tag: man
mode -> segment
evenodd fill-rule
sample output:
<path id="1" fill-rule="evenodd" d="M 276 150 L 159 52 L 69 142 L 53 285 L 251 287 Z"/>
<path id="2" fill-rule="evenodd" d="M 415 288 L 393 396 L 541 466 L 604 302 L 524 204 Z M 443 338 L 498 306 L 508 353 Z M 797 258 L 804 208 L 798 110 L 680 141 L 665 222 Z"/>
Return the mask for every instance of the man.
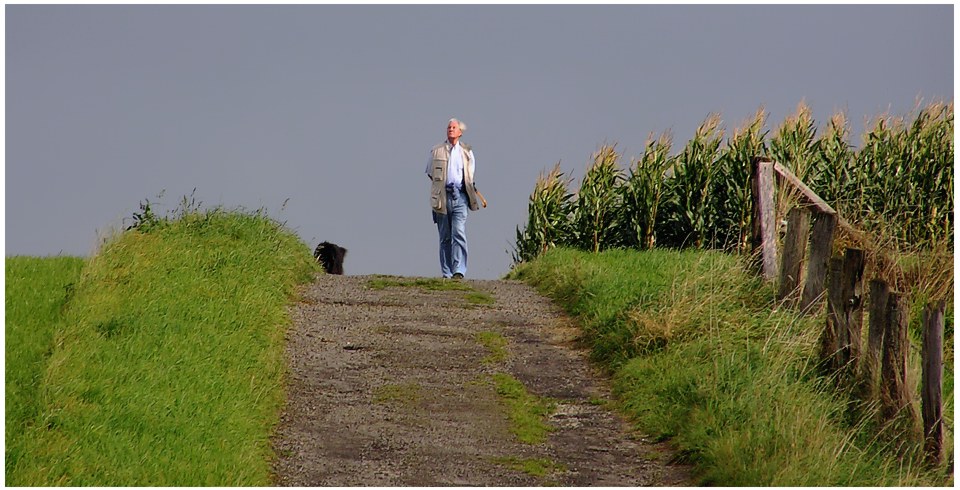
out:
<path id="1" fill-rule="evenodd" d="M 467 255 L 468 251 L 465 226 L 468 210 L 478 210 L 479 206 L 474 180 L 475 158 L 470 146 L 459 141 L 467 126 L 457 119 L 453 118 L 448 121 L 446 142 L 433 146 L 426 172 L 431 181 L 430 197 L 433 219 L 438 228 L 440 245 L 439 250 L 441 272 L 444 278 L 462 279 L 467 272 Z"/>

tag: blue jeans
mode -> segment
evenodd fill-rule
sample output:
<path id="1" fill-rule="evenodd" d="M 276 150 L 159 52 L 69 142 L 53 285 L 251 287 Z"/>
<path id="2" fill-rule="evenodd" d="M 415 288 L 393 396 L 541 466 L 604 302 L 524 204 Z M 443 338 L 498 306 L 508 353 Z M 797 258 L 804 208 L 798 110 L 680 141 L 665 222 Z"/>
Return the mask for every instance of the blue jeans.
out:
<path id="1" fill-rule="evenodd" d="M 447 200 L 447 214 L 433 213 L 433 218 L 438 227 L 439 235 L 439 252 L 441 271 L 444 278 L 451 278 L 456 272 L 466 276 L 468 248 L 465 229 L 467 214 L 469 212 L 467 196 L 464 190 L 458 190 L 447 188 L 446 196 Z"/>

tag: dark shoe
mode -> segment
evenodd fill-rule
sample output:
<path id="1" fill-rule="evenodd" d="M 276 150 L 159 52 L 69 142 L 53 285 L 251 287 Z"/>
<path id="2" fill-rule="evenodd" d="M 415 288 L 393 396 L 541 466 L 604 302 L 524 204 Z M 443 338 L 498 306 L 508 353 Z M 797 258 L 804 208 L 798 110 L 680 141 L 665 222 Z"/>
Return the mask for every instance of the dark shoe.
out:
<path id="1" fill-rule="evenodd" d="M 461 280 L 464 278 L 463 274 L 459 273 L 456 273 L 452 276 L 454 280 Z"/>

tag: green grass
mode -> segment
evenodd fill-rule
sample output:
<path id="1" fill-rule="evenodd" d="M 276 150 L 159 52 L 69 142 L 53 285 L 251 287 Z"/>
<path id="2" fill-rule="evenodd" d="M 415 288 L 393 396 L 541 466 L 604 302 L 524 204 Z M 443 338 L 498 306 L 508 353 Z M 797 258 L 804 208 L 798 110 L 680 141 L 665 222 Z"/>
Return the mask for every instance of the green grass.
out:
<path id="1" fill-rule="evenodd" d="M 379 275 L 370 279 L 367 284 L 370 289 L 381 290 L 393 287 L 417 287 L 425 290 L 434 291 L 471 291 L 474 289 L 466 283 L 449 279 L 435 278 L 407 278 L 392 276 Z"/>
<path id="2" fill-rule="evenodd" d="M 403 406 L 412 407 L 418 405 L 422 397 L 421 392 L 421 387 L 418 383 L 410 382 L 412 383 L 392 384 L 386 384 L 379 387 L 375 390 L 374 397 L 374 403 L 383 404 L 398 404 Z"/>
<path id="3" fill-rule="evenodd" d="M 507 359 L 509 354 L 507 349 L 508 341 L 504 336 L 496 332 L 486 331 L 476 333 L 475 337 L 478 342 L 489 350 L 490 354 L 481 360 L 481 364 L 497 364 Z"/>
<path id="4" fill-rule="evenodd" d="M 468 304 L 478 306 L 491 305 L 495 303 L 495 298 L 489 294 L 484 292 L 477 291 L 465 293 L 464 298 Z"/>
<path id="5" fill-rule="evenodd" d="M 6 317 L 5 336 L 5 450 L 8 481 L 11 467 L 17 466 L 29 441 L 25 440 L 25 434 L 41 412 L 40 385 L 48 361 L 54 348 L 54 338 L 58 330 L 62 328 L 63 309 L 84 264 L 84 259 L 76 257 L 53 257 L 47 258 L 18 256 L 5 258 L 5 313 Z"/>
<path id="6" fill-rule="evenodd" d="M 538 444 L 546 441 L 551 429 L 546 419 L 552 414 L 557 404 L 551 400 L 537 396 L 528 392 L 526 388 L 520 381 L 508 374 L 502 373 L 493 374 L 493 379 L 497 393 L 506 406 L 511 425 L 510 429 L 520 442 L 528 444 Z"/>
<path id="7" fill-rule="evenodd" d="M 495 304 L 495 299 L 487 293 L 475 290 L 472 286 L 462 281 L 438 278 L 410 278 L 382 275 L 377 275 L 368 280 L 367 287 L 376 290 L 398 287 L 402 288 L 413 287 L 429 291 L 465 291 L 464 299 L 469 307 Z"/>
<path id="8" fill-rule="evenodd" d="M 284 334 L 290 321 L 285 310 L 298 284 L 309 280 L 318 269 L 306 245 L 291 232 L 262 215 L 217 210 L 206 212 L 185 212 L 176 220 L 151 221 L 151 226 L 118 235 L 87 262 L 63 313 L 63 321 L 53 334 L 50 354 L 40 376 L 37 410 L 14 451 L 7 447 L 6 484 L 20 486 L 262 486 L 270 484 L 270 438 L 284 399 Z M 7 305 L 11 301 L 8 280 Z"/>
<path id="9" fill-rule="evenodd" d="M 944 468 L 924 470 L 909 456 L 898 461 L 896 439 L 879 433 L 868 410 L 856 408 L 846 397 L 837 394 L 813 373 L 823 318 L 803 319 L 788 311 L 773 312 L 773 290 L 743 270 L 736 257 L 716 252 L 654 250 L 643 252 L 609 251 L 600 255 L 555 248 L 537 260 L 521 265 L 509 275 L 529 282 L 579 317 L 594 358 L 612 373 L 618 401 L 645 432 L 673 442 L 683 459 L 697 465 L 698 484 L 728 486 L 919 486 L 952 484 Z M 953 428 L 952 348 L 947 354 L 944 401 L 948 428 Z M 948 461 L 952 461 L 952 433 L 947 432 Z"/>
<path id="10" fill-rule="evenodd" d="M 680 291 L 671 289 L 678 278 L 677 273 L 683 270 L 697 276 L 709 270 L 710 263 L 698 260 L 704 253 L 696 251 L 652 251 L 648 253 L 620 250 L 612 250 L 596 256 L 587 255 L 568 249 L 555 249 L 535 261 L 516 268 L 510 277 L 527 281 L 545 294 L 553 298 L 569 313 L 580 318 L 585 331 L 584 339 L 591 345 L 593 358 L 612 370 L 642 352 L 657 348 L 676 338 L 692 334 L 691 329 L 678 329 L 669 309 L 664 307 L 664 295 L 680 295 L 704 295 L 703 285 L 694 285 L 690 290 Z M 664 317 L 656 321 L 635 322 L 630 318 L 636 311 L 661 311 Z M 709 306 L 697 301 L 694 307 L 703 308 Z M 725 258 L 719 254 L 707 254 L 708 257 Z"/>

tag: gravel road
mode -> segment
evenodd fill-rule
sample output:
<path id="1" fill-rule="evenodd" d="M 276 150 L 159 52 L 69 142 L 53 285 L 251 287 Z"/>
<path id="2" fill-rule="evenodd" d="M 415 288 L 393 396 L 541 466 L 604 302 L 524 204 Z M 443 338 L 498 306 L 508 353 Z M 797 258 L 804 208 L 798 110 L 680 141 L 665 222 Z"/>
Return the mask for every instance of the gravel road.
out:
<path id="1" fill-rule="evenodd" d="M 589 362 L 585 352 L 576 346 L 577 327 L 562 311 L 522 282 L 467 280 L 460 283 L 471 290 L 432 290 L 427 287 L 398 285 L 415 279 L 375 276 L 341 276 L 321 274 L 302 293 L 302 300 L 291 312 L 294 324 L 288 335 L 288 398 L 273 444 L 277 457 L 274 469 L 277 486 L 660 486 L 689 485 L 689 468 L 669 463 L 671 455 L 665 447 L 647 441 L 609 407 L 609 383 Z M 521 443 L 511 431 L 507 411 L 491 379 L 495 373 L 507 373 L 523 383 L 529 392 L 555 401 L 556 409 L 547 421 L 552 429 L 545 443 Z M 477 334 L 506 340 L 506 355 L 497 358 Z"/>

